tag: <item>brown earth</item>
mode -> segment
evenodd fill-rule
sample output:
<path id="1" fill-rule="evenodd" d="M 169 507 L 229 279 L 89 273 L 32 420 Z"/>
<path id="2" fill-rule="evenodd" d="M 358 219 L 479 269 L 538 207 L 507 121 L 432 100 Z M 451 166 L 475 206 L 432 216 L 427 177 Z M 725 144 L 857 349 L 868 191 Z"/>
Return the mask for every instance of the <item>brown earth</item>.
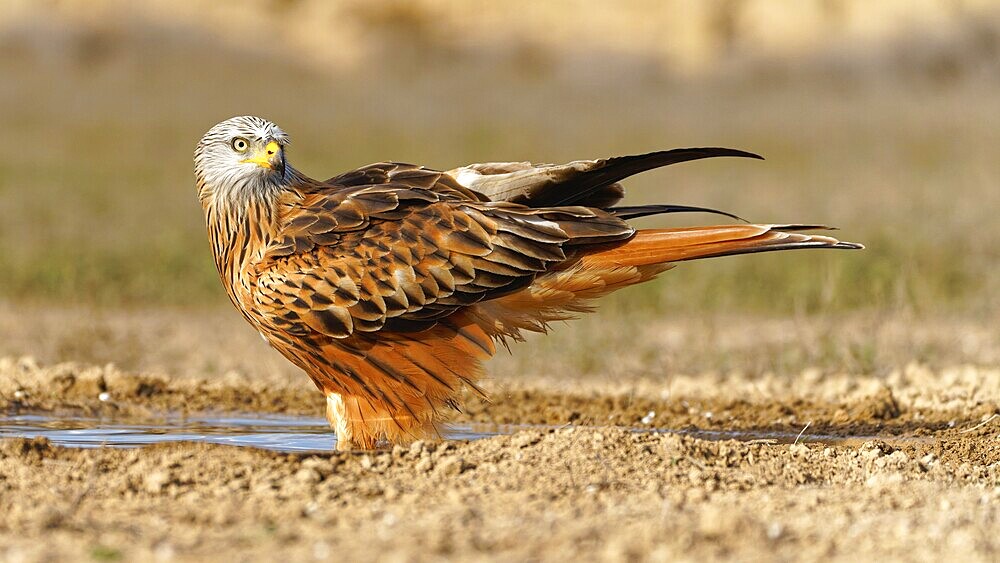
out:
<path id="1" fill-rule="evenodd" d="M 514 356 L 495 359 L 486 385 L 491 403 L 470 395 L 456 420 L 550 425 L 471 442 L 429 442 L 368 453 L 283 454 L 257 449 L 182 443 L 134 449 L 66 449 L 42 441 L 0 440 L 0 560 L 200 560 L 224 555 L 231 560 L 530 560 L 819 559 L 996 560 L 1000 544 L 1000 369 L 996 368 L 1000 339 L 990 319 L 924 319 L 908 316 L 782 319 L 706 317 L 626 323 L 614 315 L 598 315 L 514 348 Z M 92 311 L 7 306 L 0 309 L 0 412 L 95 413 L 124 420 L 146 420 L 167 412 L 251 412 L 320 415 L 324 402 L 308 381 L 262 344 L 231 311 Z M 741 441 L 708 438 L 738 431 L 747 433 Z M 752 438 L 781 431 L 782 443 Z"/>

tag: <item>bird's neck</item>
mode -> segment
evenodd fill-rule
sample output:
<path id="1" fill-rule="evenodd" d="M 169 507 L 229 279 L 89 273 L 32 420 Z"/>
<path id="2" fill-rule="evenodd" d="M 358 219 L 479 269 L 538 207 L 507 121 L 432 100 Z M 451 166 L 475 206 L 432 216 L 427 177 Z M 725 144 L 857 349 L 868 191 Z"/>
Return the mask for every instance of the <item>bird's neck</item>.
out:
<path id="1" fill-rule="evenodd" d="M 294 196 L 296 183 L 268 186 L 260 189 L 240 190 L 222 186 L 214 186 L 199 178 L 198 187 L 214 258 L 218 272 L 231 298 L 235 300 L 239 291 L 248 290 L 250 281 L 245 274 L 248 267 L 261 259 L 265 251 L 280 229 L 282 201 Z M 293 182 L 297 182 L 301 175 L 293 169 L 285 177 Z"/>

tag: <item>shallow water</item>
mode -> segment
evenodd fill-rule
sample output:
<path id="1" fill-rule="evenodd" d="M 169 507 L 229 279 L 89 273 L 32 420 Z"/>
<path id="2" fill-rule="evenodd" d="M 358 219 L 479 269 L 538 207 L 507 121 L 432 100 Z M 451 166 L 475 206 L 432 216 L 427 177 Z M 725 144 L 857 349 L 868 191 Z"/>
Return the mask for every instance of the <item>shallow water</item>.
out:
<path id="1" fill-rule="evenodd" d="M 324 418 L 267 414 L 168 416 L 142 421 L 82 416 L 37 414 L 11 414 L 0 416 L 0 438 L 26 438 L 45 437 L 55 445 L 85 448 L 108 446 L 115 447 L 137 447 L 166 442 L 201 442 L 237 446 L 254 447 L 285 452 L 317 452 L 334 450 L 336 439 Z M 890 442 L 920 441 L 926 438 L 861 435 L 835 435 L 764 430 L 678 430 L 649 428 L 635 431 L 681 434 L 708 440 L 759 441 L 784 444 L 794 443 L 859 444 L 867 440 L 880 439 Z M 446 440 L 473 440 L 530 429 L 545 430 L 565 427 L 533 425 L 502 425 L 476 423 L 445 425 L 442 434 Z"/>
<path id="2" fill-rule="evenodd" d="M 196 415 L 167 417 L 141 422 L 82 416 L 56 416 L 45 414 L 19 414 L 0 417 L 0 438 L 20 437 L 25 438 L 44 437 L 59 446 L 88 448 L 105 446 L 120 447 L 136 447 L 165 442 L 202 442 L 227 445 L 255 447 L 285 452 L 328 451 L 334 449 L 336 440 L 326 420 L 322 418 L 253 413 L 237 415 Z M 516 428 L 493 425 L 447 425 L 442 436 L 447 439 L 472 440 L 504 433 L 512 433 Z"/>

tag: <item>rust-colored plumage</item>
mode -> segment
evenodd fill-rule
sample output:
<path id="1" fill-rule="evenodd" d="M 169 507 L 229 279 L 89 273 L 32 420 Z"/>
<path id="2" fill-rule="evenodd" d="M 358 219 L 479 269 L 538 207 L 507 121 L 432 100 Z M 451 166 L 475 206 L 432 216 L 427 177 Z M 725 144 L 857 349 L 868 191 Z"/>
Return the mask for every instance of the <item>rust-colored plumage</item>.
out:
<path id="1" fill-rule="evenodd" d="M 716 256 L 800 248 L 860 248 L 829 237 L 802 233 L 821 226 L 747 224 L 635 231 L 624 219 L 651 214 L 705 209 L 676 206 L 615 207 L 625 193 L 618 182 L 631 174 L 678 162 L 718 156 L 756 157 L 741 151 L 712 148 L 686 149 L 560 165 L 517 163 L 478 164 L 444 172 L 398 163 L 378 163 L 320 182 L 305 177 L 284 162 L 286 135 L 273 124 L 255 117 L 238 117 L 219 124 L 206 134 L 195 153 L 196 175 L 218 270 L 232 302 L 271 345 L 305 371 L 328 399 L 328 418 L 338 434 L 338 449 L 374 447 L 378 441 L 400 442 L 429 435 L 448 410 L 458 409 L 457 396 L 463 386 L 475 387 L 482 361 L 495 354 L 495 343 L 520 339 L 522 331 L 543 331 L 548 323 L 590 310 L 593 300 L 622 287 L 646 281 L 680 261 Z"/>

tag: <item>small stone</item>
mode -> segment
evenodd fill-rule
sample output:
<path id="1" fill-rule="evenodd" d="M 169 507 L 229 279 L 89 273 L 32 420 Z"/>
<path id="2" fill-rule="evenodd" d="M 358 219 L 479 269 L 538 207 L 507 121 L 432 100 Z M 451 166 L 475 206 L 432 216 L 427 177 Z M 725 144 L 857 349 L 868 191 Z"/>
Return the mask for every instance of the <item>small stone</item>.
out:
<path id="1" fill-rule="evenodd" d="M 641 424 L 648 425 L 652 423 L 656 416 L 656 412 L 651 410 L 646 415 L 641 418 Z"/>
<path id="2" fill-rule="evenodd" d="M 307 484 L 318 483 L 321 479 L 321 475 L 314 469 L 306 467 L 303 467 L 297 471 L 294 476 L 297 481 L 301 483 Z"/>
<path id="3" fill-rule="evenodd" d="M 271 481 L 263 481 L 256 484 L 252 487 L 253 494 L 257 495 L 268 494 L 272 493 L 275 489 L 275 484 Z"/>
<path id="4" fill-rule="evenodd" d="M 111 397 L 110 393 L 106 392 L 100 392 L 98 396 L 98 400 L 102 402 L 106 402 L 110 400 Z"/>
<path id="5" fill-rule="evenodd" d="M 441 473 L 448 475 L 458 475 L 466 471 L 475 467 L 475 465 L 467 462 L 462 457 L 449 457 L 439 462 L 439 469 Z"/>
<path id="6" fill-rule="evenodd" d="M 860 451 L 863 458 L 870 461 L 884 456 L 892 452 L 892 448 L 885 443 L 879 440 L 867 441 L 860 447 Z"/>
<path id="7" fill-rule="evenodd" d="M 303 460 L 301 467 L 311 469 L 317 472 L 322 478 L 332 473 L 333 468 L 330 460 L 318 457 L 313 457 Z"/>
<path id="8" fill-rule="evenodd" d="M 888 459 L 898 466 L 906 465 L 909 461 L 909 457 L 903 450 L 897 450 L 888 455 Z"/>
<path id="9" fill-rule="evenodd" d="M 934 466 L 937 460 L 936 456 L 932 453 L 928 453 L 919 460 L 920 465 L 924 468 L 928 469 Z"/>
<path id="10" fill-rule="evenodd" d="M 425 457 L 419 460 L 415 466 L 415 469 L 419 472 L 425 473 L 429 472 L 433 469 L 434 465 L 433 461 L 429 457 Z"/>
<path id="11" fill-rule="evenodd" d="M 424 450 L 425 442 L 420 440 L 414 442 L 410 445 L 409 454 L 416 457 L 420 456 Z"/>
<path id="12" fill-rule="evenodd" d="M 168 472 L 160 470 L 161 471 L 155 471 L 145 476 L 143 484 L 145 491 L 151 494 L 159 494 L 162 490 L 170 481 L 170 476 Z"/>

